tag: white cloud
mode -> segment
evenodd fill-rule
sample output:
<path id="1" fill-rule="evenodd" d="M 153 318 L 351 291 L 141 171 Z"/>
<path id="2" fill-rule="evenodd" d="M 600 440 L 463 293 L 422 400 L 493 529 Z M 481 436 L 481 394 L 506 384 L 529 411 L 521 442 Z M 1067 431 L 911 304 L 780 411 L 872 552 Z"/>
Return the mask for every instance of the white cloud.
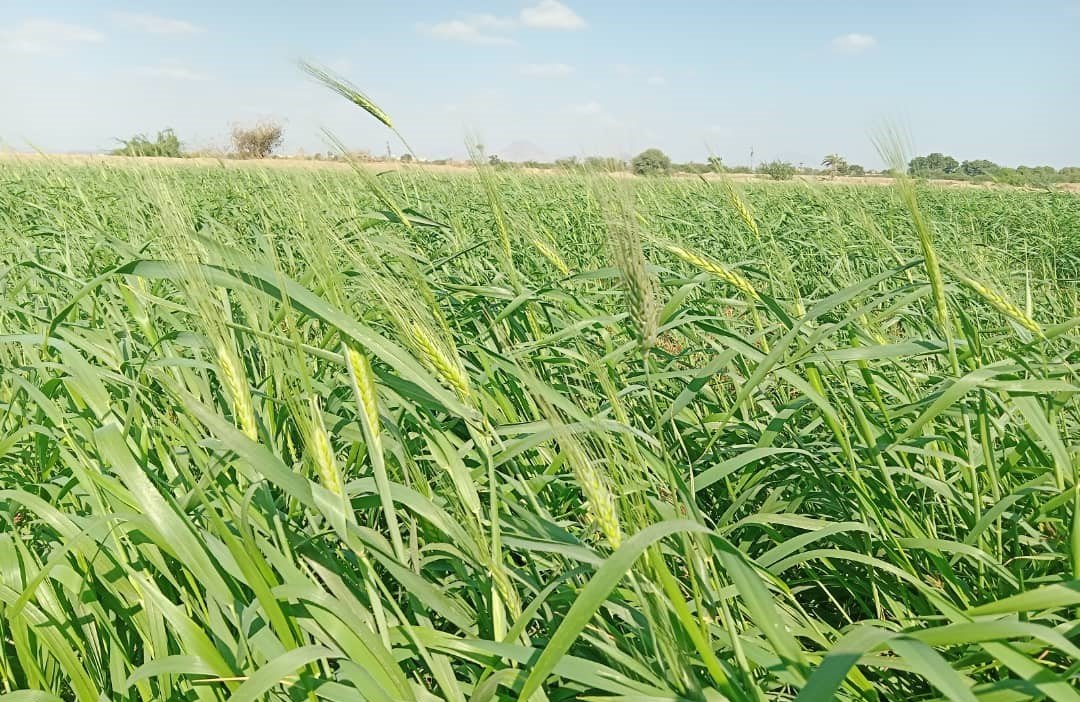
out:
<path id="1" fill-rule="evenodd" d="M 868 34 L 854 33 L 849 33 L 832 39 L 832 45 L 835 50 L 842 53 L 851 54 L 858 54 L 875 47 L 877 43 L 876 38 Z"/>
<path id="2" fill-rule="evenodd" d="M 465 19 L 452 20 L 438 24 L 421 26 L 421 30 L 429 35 L 439 39 L 477 44 L 496 45 L 508 45 L 516 42 L 502 33 L 514 26 L 514 20 L 484 14 L 471 16 Z"/>
<path id="3" fill-rule="evenodd" d="M 475 14 L 467 17 L 467 20 L 473 25 L 482 30 L 489 31 L 500 31 L 512 29 L 517 25 L 512 18 L 502 17 L 489 14 Z"/>
<path id="4" fill-rule="evenodd" d="M 538 4 L 522 9 L 517 17 L 477 14 L 430 25 L 418 25 L 419 31 L 439 39 L 477 44 L 498 45 L 508 45 L 516 43 L 507 33 L 523 28 L 550 30 L 578 30 L 587 27 L 586 22 L 568 7 L 557 0 L 541 0 Z"/>
<path id="5" fill-rule="evenodd" d="M 541 0 L 537 5 L 523 9 L 520 14 L 521 23 L 527 27 L 539 29 L 565 30 L 569 31 L 582 29 L 587 26 L 586 21 L 568 7 L 557 0 Z"/>
<path id="6" fill-rule="evenodd" d="M 125 27 L 142 32 L 152 34 L 181 35 L 198 33 L 205 30 L 201 27 L 185 20 L 170 18 L 144 13 L 132 13 L 120 12 L 113 15 L 114 20 Z"/>
<path id="7" fill-rule="evenodd" d="M 46 53 L 58 53 L 74 45 L 103 43 L 105 35 L 97 30 L 77 25 L 44 20 L 32 20 L 18 22 L 10 30 L 0 30 L 0 48 L 19 53 L 39 54 Z"/>
<path id="8" fill-rule="evenodd" d="M 140 67 L 134 70 L 137 74 L 144 77 L 159 78 L 182 81 L 199 81 L 208 80 L 208 76 L 196 72 L 182 66 L 167 64 L 165 65 Z"/>
<path id="9" fill-rule="evenodd" d="M 544 78 L 556 78 L 570 76 L 576 70 L 571 66 L 564 63 L 547 63 L 545 64 L 527 64 L 519 66 L 518 70 L 521 75 L 529 77 Z"/>
<path id="10" fill-rule="evenodd" d="M 604 108 L 598 101 L 589 101 L 589 102 L 577 105 L 571 106 L 570 110 L 572 113 L 584 116 L 597 116 L 606 113 Z"/>
<path id="11" fill-rule="evenodd" d="M 665 76 L 658 74 L 653 74 L 648 77 L 646 83 L 651 86 L 661 86 L 666 85 L 667 82 Z"/>

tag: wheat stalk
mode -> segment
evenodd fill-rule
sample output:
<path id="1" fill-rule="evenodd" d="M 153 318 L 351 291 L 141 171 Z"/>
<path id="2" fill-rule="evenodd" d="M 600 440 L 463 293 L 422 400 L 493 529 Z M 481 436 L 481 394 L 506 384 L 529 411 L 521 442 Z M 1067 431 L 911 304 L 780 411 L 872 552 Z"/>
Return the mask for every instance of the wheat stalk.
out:
<path id="1" fill-rule="evenodd" d="M 716 276 L 733 286 L 749 299 L 749 311 L 756 329 L 760 335 L 761 348 L 767 353 L 769 349 L 769 345 L 764 333 L 764 327 L 759 311 L 754 303 L 761 300 L 760 295 L 749 280 L 736 271 L 728 268 L 712 260 L 684 248 L 672 245 L 665 245 L 666 249 L 681 259 L 700 269 Z"/>
<path id="2" fill-rule="evenodd" d="M 1014 321 L 1037 336 L 1043 336 L 1042 327 L 1031 317 L 1009 300 L 1002 294 L 976 279 L 969 276 L 953 265 L 946 265 L 947 270 L 966 287 L 975 293 L 1000 313 Z"/>
<path id="3" fill-rule="evenodd" d="M 420 353 L 425 364 L 439 375 L 447 385 L 454 389 L 463 400 L 471 398 L 471 389 L 469 379 L 458 359 L 453 358 L 444 351 L 436 340 L 422 325 L 412 324 L 409 328 L 410 336 L 415 346 Z"/>
<path id="4" fill-rule="evenodd" d="M 622 544 L 622 531 L 615 499 L 606 482 L 573 438 L 564 437 L 561 441 L 568 462 L 585 495 L 587 504 L 592 518 L 598 526 L 612 549 L 616 549 Z"/>
<path id="5" fill-rule="evenodd" d="M 659 308 L 656 300 L 655 285 L 647 270 L 647 265 L 640 238 L 630 219 L 623 217 L 615 219 L 610 228 L 612 235 L 610 239 L 614 261 L 620 272 L 632 322 L 644 349 L 649 349 L 655 344 L 658 328 Z"/>
<path id="6" fill-rule="evenodd" d="M 546 242 L 539 238 L 533 239 L 533 244 L 542 255 L 565 276 L 569 275 L 570 271 L 569 267 L 554 248 Z"/>
<path id="7" fill-rule="evenodd" d="M 380 108 L 358 88 L 346 79 L 331 73 L 327 70 L 304 61 L 300 61 L 299 66 L 301 70 L 327 87 L 363 109 L 376 119 L 391 129 L 395 129 L 388 114 Z"/>
<path id="8" fill-rule="evenodd" d="M 730 201 L 747 228 L 757 239 L 760 239 L 760 232 L 758 226 L 748 205 L 730 183 L 725 181 L 726 191 Z"/>
<path id="9" fill-rule="evenodd" d="M 367 444 L 367 448 L 377 489 L 382 503 L 382 509 L 395 553 L 401 561 L 405 562 L 407 556 L 401 537 L 399 524 L 396 514 L 383 452 L 375 377 L 368 356 L 355 348 L 345 345 L 344 352 L 347 370 L 360 411 L 360 417 Z"/>
<path id="10" fill-rule="evenodd" d="M 760 296 L 749 280 L 736 271 L 732 270 L 713 260 L 684 248 L 673 245 L 665 245 L 665 249 L 684 261 L 706 272 L 711 273 L 734 287 L 750 299 L 756 301 L 760 300 Z"/>
<path id="11" fill-rule="evenodd" d="M 308 439 L 309 447 L 319 480 L 324 487 L 337 496 L 344 496 L 344 490 L 341 476 L 330 439 L 323 422 L 321 409 L 317 396 L 312 396 L 309 400 L 310 413 L 308 431 Z"/>
<path id="12" fill-rule="evenodd" d="M 350 375 L 355 385 L 358 400 L 361 410 L 361 418 L 369 435 L 369 440 L 377 446 L 381 443 L 381 438 L 377 396 L 373 374 L 370 361 L 367 356 L 351 347 L 346 347 L 345 353 Z"/>
<path id="13" fill-rule="evenodd" d="M 254 441 L 258 441 L 258 431 L 250 391 L 244 379 L 245 375 L 236 353 L 229 342 L 221 338 L 216 345 L 217 359 L 222 381 L 228 395 L 234 416 L 242 432 L 250 439 Z"/>

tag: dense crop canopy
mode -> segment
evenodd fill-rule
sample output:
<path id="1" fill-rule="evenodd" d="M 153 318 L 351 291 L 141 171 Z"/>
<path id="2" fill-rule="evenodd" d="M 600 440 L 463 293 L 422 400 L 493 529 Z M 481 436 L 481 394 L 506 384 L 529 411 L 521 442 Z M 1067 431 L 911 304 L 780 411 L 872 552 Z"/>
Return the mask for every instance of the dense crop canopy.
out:
<path id="1" fill-rule="evenodd" d="M 7 161 L 0 175 L 0 691 L 41 690 L 34 700 L 459 700 L 606 698 L 644 700 L 1080 699 L 1080 523 L 1078 519 L 1080 198 L 1052 193 L 770 184 L 744 188 L 721 182 L 407 172 L 361 177 L 347 169 L 93 165 Z"/>

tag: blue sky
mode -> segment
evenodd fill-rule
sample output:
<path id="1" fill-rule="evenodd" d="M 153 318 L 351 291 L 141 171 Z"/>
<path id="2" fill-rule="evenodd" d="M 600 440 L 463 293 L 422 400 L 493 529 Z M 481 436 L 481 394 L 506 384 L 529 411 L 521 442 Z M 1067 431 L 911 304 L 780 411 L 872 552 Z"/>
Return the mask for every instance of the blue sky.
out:
<path id="1" fill-rule="evenodd" d="M 873 168 L 880 164 L 871 139 L 888 122 L 907 131 L 917 152 L 944 151 L 961 159 L 988 158 L 1004 164 L 1080 165 L 1080 0 L 805 1 L 443 0 L 304 2 L 250 1 L 0 0 L 0 141 L 19 149 L 32 145 L 51 151 L 102 150 L 116 138 L 172 126 L 190 147 L 225 146 L 231 125 L 271 118 L 286 124 L 286 150 L 326 151 L 319 129 L 325 126 L 353 147 L 383 152 L 388 135 L 374 120 L 304 77 L 294 66 L 300 56 L 327 65 L 349 77 L 385 109 L 422 157 L 460 156 L 470 134 L 494 154 L 525 142 L 541 156 L 629 154 L 657 145 L 678 160 L 703 160 L 711 151 L 732 164 L 776 158 L 813 164 L 832 151 Z"/>

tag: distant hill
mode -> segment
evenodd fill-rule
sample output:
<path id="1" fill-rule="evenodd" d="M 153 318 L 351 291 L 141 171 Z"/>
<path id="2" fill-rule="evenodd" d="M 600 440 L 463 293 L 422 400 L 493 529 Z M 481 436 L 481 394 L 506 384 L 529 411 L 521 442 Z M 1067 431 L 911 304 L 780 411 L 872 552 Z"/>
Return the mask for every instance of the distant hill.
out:
<path id="1" fill-rule="evenodd" d="M 517 140 L 499 150 L 493 151 L 489 151 L 489 153 L 498 155 L 503 161 L 520 162 L 528 161 L 549 162 L 551 159 L 550 155 L 534 143 L 526 140 Z"/>

